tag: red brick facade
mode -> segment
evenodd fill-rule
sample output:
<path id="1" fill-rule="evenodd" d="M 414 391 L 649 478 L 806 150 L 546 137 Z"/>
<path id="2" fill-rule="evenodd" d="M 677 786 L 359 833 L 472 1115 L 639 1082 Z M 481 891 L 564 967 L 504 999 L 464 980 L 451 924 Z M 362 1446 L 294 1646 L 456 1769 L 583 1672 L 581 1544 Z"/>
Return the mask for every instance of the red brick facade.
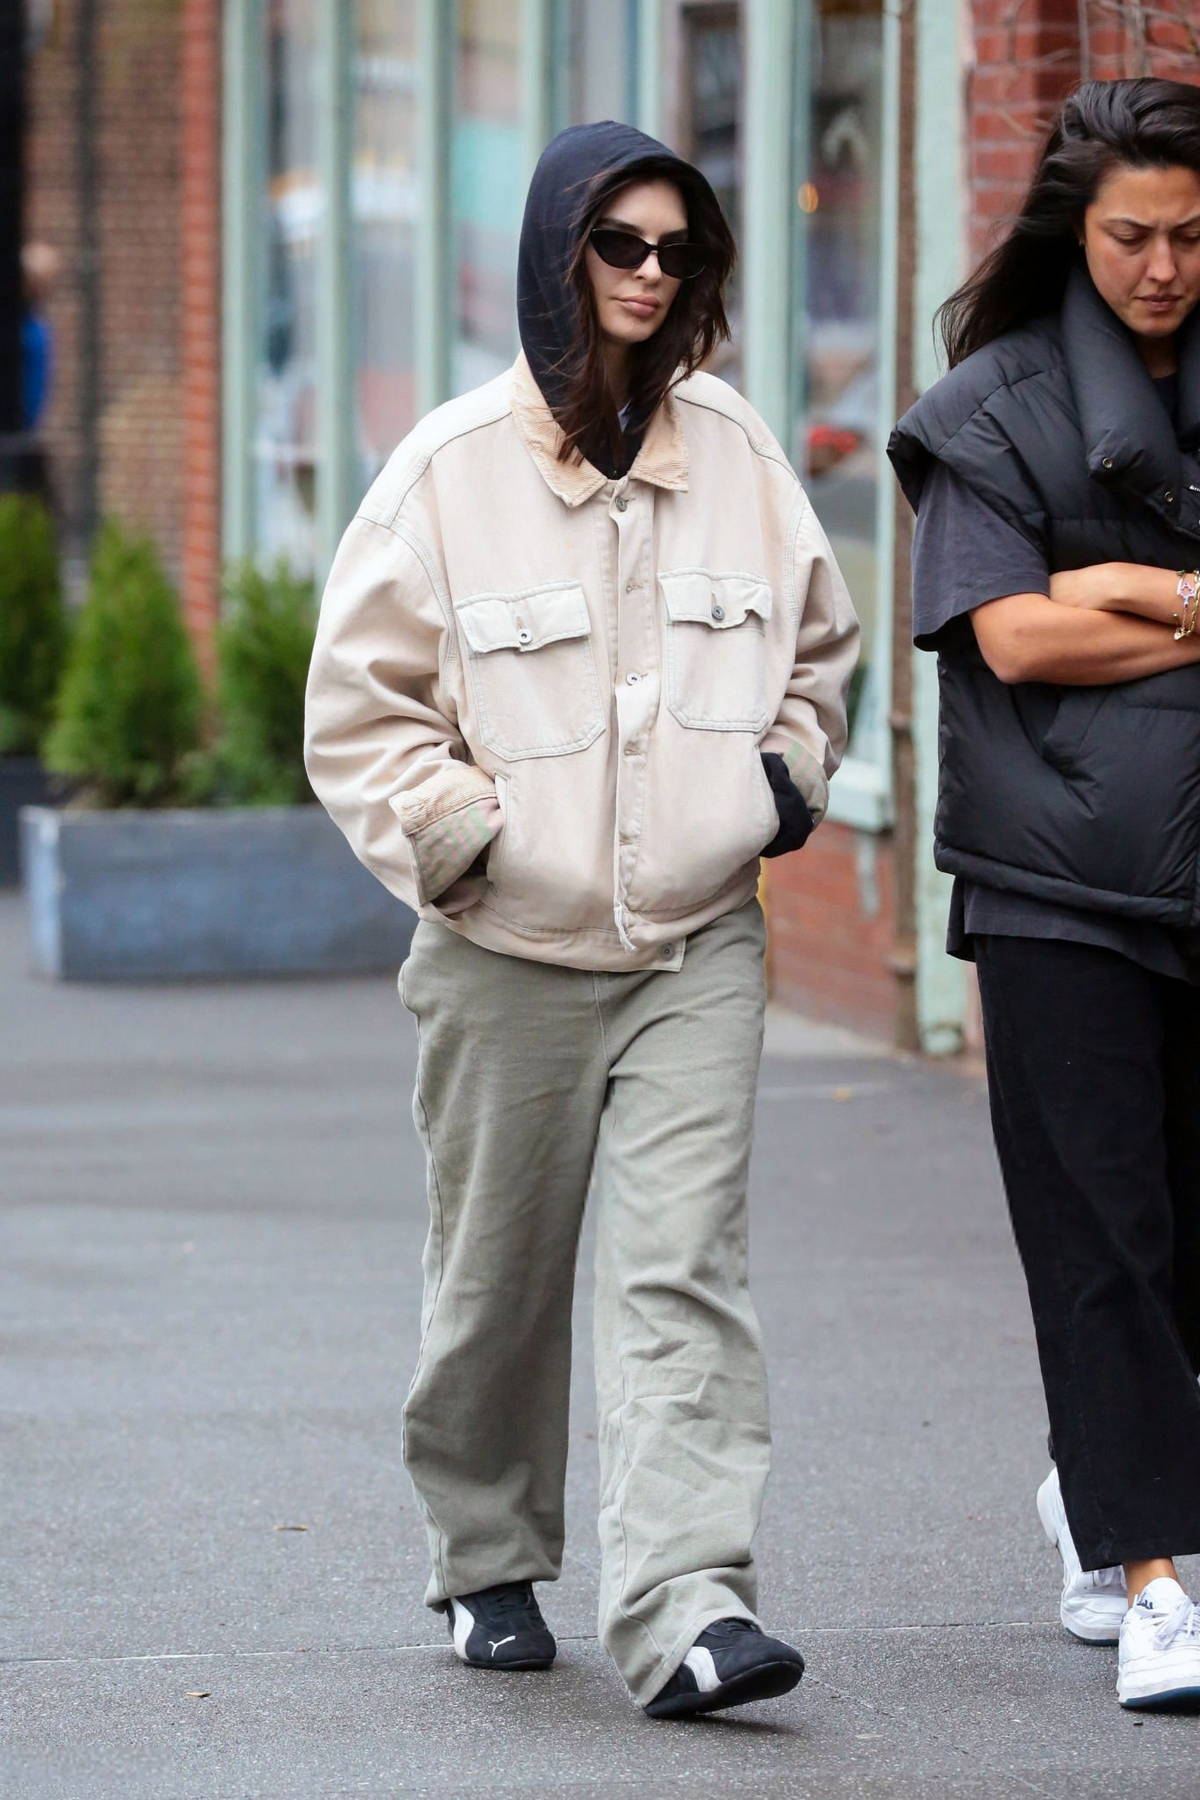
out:
<path id="1" fill-rule="evenodd" d="M 220 466 L 221 462 L 220 378 L 221 325 L 220 0 L 183 0 L 182 16 L 180 134 L 181 271 L 182 459 L 181 585 L 184 612 L 197 643 L 210 649 L 219 603 L 221 528 Z"/>
<path id="2" fill-rule="evenodd" d="M 895 932 L 894 860 L 892 836 L 860 833 L 832 821 L 823 825 L 801 854 L 765 864 L 767 914 L 769 922 L 769 979 L 772 998 L 783 1005 L 890 1040 L 893 1034 L 896 1009 L 896 985 L 892 967 Z"/>
<path id="3" fill-rule="evenodd" d="M 1084 0 L 1081 11 L 1080 0 L 971 0 L 972 39 L 969 52 L 967 94 L 968 160 L 973 251 L 978 256 L 988 248 L 997 225 L 1019 207 L 1039 145 L 1061 99 L 1084 78 L 1109 79 L 1146 74 L 1200 83 L 1200 9 L 1195 0 Z"/>
<path id="4" fill-rule="evenodd" d="M 56 10 L 51 33 L 35 51 L 28 65 L 29 123 L 24 204 L 26 241 L 45 242 L 58 252 L 61 270 L 46 309 L 54 332 L 55 380 L 44 435 L 51 461 L 55 491 L 69 545 L 77 541 L 81 528 L 80 507 L 83 443 L 79 427 L 82 315 L 80 204 L 78 173 L 81 78 L 74 55 L 75 0 L 65 0 Z"/>
<path id="5" fill-rule="evenodd" d="M 95 34 L 86 63 L 77 0 L 58 0 L 50 33 L 30 58 L 27 237 L 49 242 L 62 256 L 61 275 L 48 309 L 55 335 L 56 382 L 46 432 L 68 548 L 78 546 L 86 524 L 86 317 L 90 277 L 95 284 L 98 332 L 94 441 L 97 463 L 96 509 L 152 534 L 175 574 L 179 570 L 183 485 L 178 473 L 182 446 L 180 317 L 180 8 L 170 0 L 110 0 L 94 6 Z M 85 95 L 94 114 L 93 170 L 97 266 L 88 270 L 80 163 Z"/>

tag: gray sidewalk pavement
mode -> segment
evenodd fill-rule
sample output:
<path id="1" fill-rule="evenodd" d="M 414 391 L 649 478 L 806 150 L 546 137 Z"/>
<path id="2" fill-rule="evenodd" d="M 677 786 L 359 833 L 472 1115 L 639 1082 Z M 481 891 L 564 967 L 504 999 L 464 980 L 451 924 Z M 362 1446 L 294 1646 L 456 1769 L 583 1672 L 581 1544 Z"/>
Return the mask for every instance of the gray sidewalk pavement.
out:
<path id="1" fill-rule="evenodd" d="M 542 1601 L 562 1647 L 548 1675 L 488 1677 L 453 1662 L 442 1621 L 422 1609 L 423 1541 L 399 1460 L 399 1409 L 416 1347 L 425 1196 L 409 1106 L 414 1040 L 391 979 L 110 989 L 40 985 L 27 976 L 18 900 L 0 899 L 0 1326 L 4 1432 L 1 1792 L 12 1800 L 277 1800 L 363 1795 L 970 1797 L 1154 1795 L 1196 1800 L 1197 1721 L 1123 1715 L 1114 1703 L 1115 1654 L 1071 1642 L 1056 1626 L 1057 1569 L 1032 1509 L 1044 1465 L 1044 1422 L 1031 1330 L 991 1154 L 982 1087 L 959 1072 L 903 1063 L 839 1035 L 776 1021 L 764 1070 L 754 1177 L 754 1278 L 771 1360 L 776 1461 L 760 1545 L 764 1619 L 803 1647 L 810 1672 L 786 1700 L 688 1726 L 652 1724 L 633 1708 L 594 1639 L 596 1469 L 586 1335 L 578 1358 L 566 1572 Z M 586 1333 L 589 1284 L 585 1249 L 578 1327 Z"/>

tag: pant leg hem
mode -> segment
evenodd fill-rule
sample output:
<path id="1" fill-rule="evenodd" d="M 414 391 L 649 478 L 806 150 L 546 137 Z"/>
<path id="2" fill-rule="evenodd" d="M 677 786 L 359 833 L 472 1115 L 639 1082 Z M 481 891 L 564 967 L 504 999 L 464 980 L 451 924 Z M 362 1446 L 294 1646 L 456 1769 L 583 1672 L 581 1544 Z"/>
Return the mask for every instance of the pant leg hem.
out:
<path id="1" fill-rule="evenodd" d="M 1169 1530 L 1157 1533 L 1153 1539 L 1132 1539 L 1106 1540 L 1097 1545 L 1075 1546 L 1082 1568 L 1087 1572 L 1132 1562 L 1168 1558 L 1174 1559 L 1200 1554 L 1200 1535 L 1194 1530 L 1176 1533 Z"/>
<path id="2" fill-rule="evenodd" d="M 427 1609 L 437 1613 L 446 1613 L 452 1598 L 470 1592 L 478 1591 L 482 1587 L 496 1585 L 500 1583 L 528 1581 L 535 1584 L 555 1583 L 560 1577 L 561 1570 L 550 1571 L 529 1569 L 513 1573 L 500 1574 L 495 1582 L 483 1581 L 473 1581 L 473 1585 L 451 1586 L 443 1579 L 435 1584 L 432 1580 L 426 1591 L 423 1603 Z"/>

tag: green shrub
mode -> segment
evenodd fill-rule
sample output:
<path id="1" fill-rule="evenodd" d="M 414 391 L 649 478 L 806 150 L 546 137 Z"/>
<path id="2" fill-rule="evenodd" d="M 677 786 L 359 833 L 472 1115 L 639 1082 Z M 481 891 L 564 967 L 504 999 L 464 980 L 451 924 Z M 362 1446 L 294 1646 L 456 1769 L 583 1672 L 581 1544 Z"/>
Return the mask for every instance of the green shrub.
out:
<path id="1" fill-rule="evenodd" d="M 35 755 L 50 721 L 67 642 L 67 627 L 53 526 L 44 503 L 28 495 L 6 494 L 0 497 L 0 755 Z"/>
<path id="2" fill-rule="evenodd" d="M 234 567 L 227 578 L 223 613 L 217 636 L 220 730 L 216 756 L 219 795 L 235 804 L 262 805 L 305 803 L 314 799 L 303 765 L 304 694 L 315 626 L 315 596 L 312 580 L 295 575 L 282 560 L 266 573 L 247 562 Z"/>
<path id="3" fill-rule="evenodd" d="M 202 692 L 196 664 L 174 592 L 153 546 L 109 521 L 99 535 L 90 570 L 89 592 L 72 641 L 44 754 L 49 769 L 78 781 L 77 798 L 98 806 L 161 806 L 187 800 L 201 732 Z"/>

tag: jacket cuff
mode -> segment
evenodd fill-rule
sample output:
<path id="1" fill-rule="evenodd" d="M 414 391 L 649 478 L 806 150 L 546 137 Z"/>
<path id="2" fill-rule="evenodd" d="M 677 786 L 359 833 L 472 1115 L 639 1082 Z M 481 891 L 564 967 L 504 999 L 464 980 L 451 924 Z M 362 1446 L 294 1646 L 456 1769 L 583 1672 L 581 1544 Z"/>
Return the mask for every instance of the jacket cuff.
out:
<path id="1" fill-rule="evenodd" d="M 433 905 L 469 870 L 502 828 L 502 814 L 492 780 L 474 765 L 447 764 L 447 778 L 426 784 L 416 793 L 395 795 L 390 803 L 400 819 L 409 850 L 419 906 Z"/>
<path id="2" fill-rule="evenodd" d="M 828 807 L 829 782 L 821 763 L 804 745 L 777 729 L 766 736 L 759 746 L 761 753 L 781 756 L 791 782 L 802 796 L 811 815 L 814 826 L 820 823 Z"/>

